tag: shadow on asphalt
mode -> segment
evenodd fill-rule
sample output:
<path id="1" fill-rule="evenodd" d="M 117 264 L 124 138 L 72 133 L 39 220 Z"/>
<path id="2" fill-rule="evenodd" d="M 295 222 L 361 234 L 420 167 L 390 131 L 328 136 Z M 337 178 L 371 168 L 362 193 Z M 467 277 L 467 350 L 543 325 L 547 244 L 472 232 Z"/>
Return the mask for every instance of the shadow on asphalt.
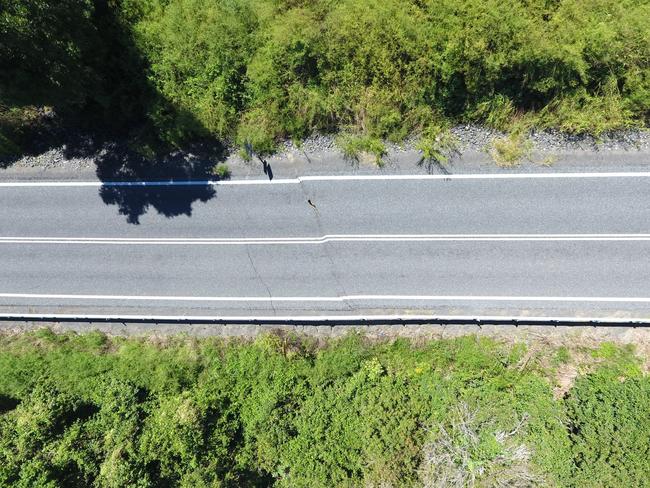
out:
<path id="1" fill-rule="evenodd" d="M 259 158 L 263 165 L 263 171 L 266 176 L 270 179 L 268 180 L 272 180 L 274 176 L 272 168 L 270 164 L 264 159 L 260 157 Z"/>
<path id="2" fill-rule="evenodd" d="M 105 183 L 98 192 L 105 204 L 117 206 L 120 214 L 125 215 L 128 223 L 137 225 L 140 221 L 140 217 L 152 208 L 167 218 L 183 215 L 192 216 L 192 204 L 198 201 L 205 203 L 216 196 L 215 186 L 199 182 L 216 179 L 212 172 L 214 165 L 225 158 L 225 150 L 212 147 L 208 150 L 201 148 L 188 152 L 176 152 L 152 161 L 138 155 L 114 148 L 104 149 L 96 160 L 98 178 Z M 126 182 L 168 182 L 195 181 L 193 185 L 173 186 L 114 186 L 109 183 Z"/>
<path id="3" fill-rule="evenodd" d="M 60 158 L 65 160 L 90 158 L 96 166 L 96 175 L 105 185 L 100 188 L 99 194 L 105 204 L 117 206 L 120 214 L 125 215 L 128 223 L 139 224 L 140 217 L 152 209 L 169 218 L 182 215 L 191 216 L 193 203 L 197 201 L 206 202 L 216 196 L 215 186 L 206 184 L 198 184 L 183 186 L 137 186 L 138 182 L 206 181 L 219 179 L 213 172 L 214 165 L 225 160 L 227 156 L 226 150 L 219 142 L 194 143 L 186 150 L 179 150 L 150 158 L 146 158 L 123 143 L 112 142 L 100 137 L 76 133 L 70 135 L 52 130 L 37 141 L 28 151 L 24 151 L 23 156 L 37 156 L 52 149 L 56 149 Z M 17 156 L 13 158 L 6 158 L 0 161 L 0 169 L 9 167 L 21 157 Z M 134 182 L 134 186 L 111 186 L 115 182 Z M 272 180 L 272 173 L 269 165 L 267 174 Z"/>

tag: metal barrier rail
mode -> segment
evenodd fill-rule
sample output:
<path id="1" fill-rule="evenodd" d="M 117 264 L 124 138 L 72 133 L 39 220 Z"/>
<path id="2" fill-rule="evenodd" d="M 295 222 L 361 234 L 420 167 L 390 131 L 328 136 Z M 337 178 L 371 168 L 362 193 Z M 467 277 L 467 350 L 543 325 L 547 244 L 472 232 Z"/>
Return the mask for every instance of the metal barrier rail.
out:
<path id="1" fill-rule="evenodd" d="M 588 317 L 538 317 L 516 316 L 455 316 L 433 315 L 404 315 L 288 316 L 281 317 L 275 316 L 196 316 L 126 315 L 30 314 L 14 314 L 0 313 L 0 322 L 71 322 L 94 323 L 149 324 L 202 324 L 225 325 L 324 325 L 328 326 L 345 325 L 436 325 L 503 325 L 526 326 L 530 325 L 563 326 L 597 326 L 620 327 L 650 327 L 650 318 Z"/>

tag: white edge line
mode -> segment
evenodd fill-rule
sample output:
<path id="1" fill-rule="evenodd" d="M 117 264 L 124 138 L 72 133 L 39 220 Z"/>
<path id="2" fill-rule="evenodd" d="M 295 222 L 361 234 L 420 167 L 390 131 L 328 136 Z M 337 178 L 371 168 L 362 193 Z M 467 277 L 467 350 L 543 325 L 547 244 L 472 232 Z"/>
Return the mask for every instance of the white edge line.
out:
<path id="1" fill-rule="evenodd" d="M 316 322 L 359 321 L 360 325 L 365 321 L 399 320 L 410 321 L 430 320 L 434 321 L 466 321 L 470 322 L 479 321 L 485 322 L 496 321 L 528 321 L 551 322 L 567 323 L 584 322 L 633 323 L 637 322 L 650 323 L 650 318 L 633 317 L 629 318 L 615 317 L 569 317 L 517 316 L 449 315 L 325 315 L 303 316 L 200 316 L 144 315 L 79 314 L 33 313 L 6 313 L 0 311 L 0 318 L 31 319 L 76 319 L 80 321 L 86 320 L 127 321 L 131 320 L 164 321 L 216 321 L 225 322 L 229 321 L 272 322 Z"/>
<path id="2" fill-rule="evenodd" d="M 153 245 L 172 246 L 176 245 L 205 246 L 219 246 L 286 245 L 313 245 L 326 244 L 330 242 L 613 242 L 645 242 L 650 241 L 650 237 L 608 237 L 604 238 L 415 238 L 401 239 L 395 238 L 373 239 L 331 239 L 316 241 L 253 241 L 231 242 L 210 241 L 204 242 L 182 241 L 173 242 L 157 241 L 137 241 L 133 242 L 123 241 L 110 241 L 48 240 L 0 240 L 0 244 L 42 244 L 93 245 L 133 245 L 142 246 Z"/>
<path id="3" fill-rule="evenodd" d="M 573 234 L 559 233 L 539 234 L 511 233 L 504 233 L 500 234 L 329 234 L 321 236 L 271 237 L 186 237 L 71 237 L 49 236 L 0 236 L 0 240 L 57 240 L 64 241 L 68 240 L 99 241 L 154 241 L 185 242 L 189 241 L 198 242 L 212 241 L 227 242 L 234 242 L 251 241 L 256 242 L 279 241 L 310 241 L 330 239 L 388 239 L 453 238 L 582 238 L 635 237 L 650 237 L 650 233 L 579 233 Z"/>
<path id="4" fill-rule="evenodd" d="M 24 239 L 45 240 L 80 240 L 99 241 L 110 240 L 143 241 L 157 240 L 164 241 L 263 241 L 290 240 L 317 240 L 337 238 L 353 239 L 364 238 L 463 238 L 474 237 L 483 238 L 504 238 L 566 237 L 649 237 L 650 233 L 592 233 L 570 234 L 530 234 L 504 233 L 502 234 L 329 234 L 321 236 L 271 237 L 237 237 L 233 238 L 223 237 L 208 237 L 188 238 L 166 237 L 132 237 L 82 237 L 34 236 L 0 236 L 0 240 L 20 240 Z"/>
<path id="5" fill-rule="evenodd" d="M 427 180 L 480 179 L 534 179 L 557 178 L 597 178 L 620 177 L 650 177 L 650 172 L 570 172 L 565 173 L 489 173 L 457 174 L 415 175 L 411 174 L 399 175 L 333 175 L 311 176 L 303 176 L 296 179 L 298 182 L 305 181 L 344 181 L 367 180 Z"/>
<path id="6" fill-rule="evenodd" d="M 82 294 L 56 294 L 0 293 L 0 298 L 27 299 L 95 300 L 120 301 L 171 301 L 204 302 L 300 302 L 329 302 L 370 301 L 459 301 L 534 302 L 576 302 L 599 303 L 650 303 L 650 297 L 616 297 L 544 296 L 488 296 L 466 295 L 358 295 L 336 296 L 215 296 L 156 296 L 134 295 L 104 295 Z"/>
<path id="7" fill-rule="evenodd" d="M 579 173 L 500 173 L 432 175 L 416 175 L 412 174 L 398 175 L 320 175 L 270 180 L 264 179 L 218 180 L 189 180 L 167 181 L 110 181 L 106 182 L 96 181 L 28 181 L 0 182 L 0 187 L 135 187 L 158 186 L 224 186 L 259 185 L 298 184 L 309 181 L 346 181 L 399 180 L 454 180 L 477 179 L 538 179 L 561 178 L 621 178 L 650 177 L 650 172 L 601 172 Z"/>

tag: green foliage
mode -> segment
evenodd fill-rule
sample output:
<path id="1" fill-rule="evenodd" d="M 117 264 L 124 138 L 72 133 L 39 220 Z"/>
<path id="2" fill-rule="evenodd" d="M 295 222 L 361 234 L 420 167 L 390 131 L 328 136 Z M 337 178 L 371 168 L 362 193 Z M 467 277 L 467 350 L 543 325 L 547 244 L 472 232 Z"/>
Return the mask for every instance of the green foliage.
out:
<path id="1" fill-rule="evenodd" d="M 381 167 L 384 163 L 383 158 L 387 152 L 385 144 L 380 139 L 369 136 L 355 135 L 349 134 L 345 134 L 337 137 L 336 141 L 337 145 L 341 150 L 346 160 L 355 163 L 359 163 L 360 159 L 364 153 L 374 156 L 374 162 Z"/>
<path id="2" fill-rule="evenodd" d="M 246 154 L 248 160 L 251 156 L 250 151 L 262 157 L 274 153 L 277 145 L 274 135 L 276 131 L 274 127 L 274 121 L 270 119 L 267 113 L 260 109 L 249 112 L 245 117 L 238 128 L 236 139 L 240 147 L 245 150 L 244 154 Z"/>
<path id="3" fill-rule="evenodd" d="M 23 126 L 27 124 L 27 117 L 22 114 L 18 109 L 4 109 L 0 105 L 0 158 L 14 156 L 20 153 L 20 148 L 16 142 L 14 142 L 19 135 L 17 134 Z"/>
<path id="4" fill-rule="evenodd" d="M 469 116 L 470 120 L 477 120 L 492 128 L 503 131 L 509 130 L 516 112 L 512 100 L 502 95 L 497 95 L 486 101 L 478 102 L 474 110 Z"/>
<path id="5" fill-rule="evenodd" d="M 169 131 L 176 130 L 173 141 L 207 133 L 220 137 L 230 134 L 242 105 L 244 79 L 250 54 L 257 17 L 249 1 L 217 2 L 206 0 L 181 0 L 172 2 L 162 1 L 147 2 L 149 7 L 141 22 L 137 22 L 134 27 L 140 48 L 145 52 L 150 65 L 150 77 L 161 95 L 174 110 L 170 111 L 165 107 L 155 112 L 154 122 Z"/>
<path id="6" fill-rule="evenodd" d="M 650 382 L 641 373 L 633 352 L 607 343 L 592 352 L 599 367 L 579 380 L 565 401 L 554 399 L 545 373 L 528 366 L 524 345 L 508 346 L 472 337 L 430 342 L 417 347 L 405 340 L 373 344 L 356 335 L 320 346 L 289 336 L 264 336 L 249 344 L 208 339 L 172 338 L 160 342 L 137 339 L 111 339 L 99 333 L 58 335 L 45 330 L 30 334 L 0 337 L 0 486 L 292 486 L 429 486 L 444 479 L 487 485 L 506 478 L 511 485 L 531 483 L 571 486 L 643 486 L 648 475 Z M 567 354 L 550 351 L 551 358 Z"/>
<path id="7" fill-rule="evenodd" d="M 55 100 L 65 105 L 83 104 L 84 84 L 91 82 L 94 73 L 90 73 L 85 65 L 83 47 L 93 41 L 96 34 L 95 28 L 89 20 L 95 10 L 90 0 L 35 1 L 21 0 L 1 0 L 0 5 L 0 30 L 2 37 L 0 44 L 0 65 L 4 66 L 0 73 L 0 95 L 3 100 L 22 105 L 32 104 L 37 105 L 50 104 Z"/>
<path id="8" fill-rule="evenodd" d="M 402 140 L 411 133 L 425 134 L 442 123 L 477 122 L 508 132 L 521 114 L 529 114 L 536 125 L 577 133 L 599 133 L 634 126 L 647 126 L 650 114 L 650 6 L 646 0 L 483 0 L 341 0 L 288 1 L 282 0 L 131 0 L 109 1 L 71 0 L 0 0 L 0 66 L 0 103 L 7 109 L 51 105 L 57 114 L 75 114 L 87 123 L 99 121 L 106 125 L 152 134 L 153 138 L 175 146 L 193 138 L 213 137 L 251 145 L 259 155 L 274 151 L 280 138 L 301 139 L 313 132 L 346 130 L 374 139 Z M 22 141 L 0 126 L 0 149 L 5 155 L 15 151 Z"/>
<path id="9" fill-rule="evenodd" d="M 430 126 L 422 133 L 416 147 L 423 154 L 419 164 L 424 165 L 430 170 L 436 165 L 446 165 L 449 161 L 451 155 L 456 151 L 457 141 L 448 129 L 442 127 Z"/>
<path id="10" fill-rule="evenodd" d="M 585 93 L 581 93 L 554 101 L 545 108 L 540 115 L 541 124 L 548 126 L 554 126 L 568 133 L 580 134 L 589 133 L 598 136 L 605 132 L 638 126 L 639 122 L 631 111 L 627 109 L 619 94 L 611 94 L 600 96 L 592 96 Z"/>
<path id="11" fill-rule="evenodd" d="M 569 351 L 565 346 L 561 346 L 556 352 L 554 359 L 554 363 L 557 364 L 565 364 L 569 362 L 571 358 L 571 355 Z"/>
<path id="12" fill-rule="evenodd" d="M 575 467 L 571 485 L 585 487 L 608 486 L 650 486 L 650 468 L 647 461 L 650 455 L 650 411 L 648 407 L 650 400 L 650 382 L 648 377 L 621 377 L 606 373 L 600 373 L 581 378 L 574 387 L 567 402 Z"/>
<path id="13" fill-rule="evenodd" d="M 231 175 L 231 171 L 228 165 L 224 163 L 220 163 L 220 164 L 215 165 L 213 169 L 213 174 L 222 180 L 227 179 L 229 179 Z"/>
<path id="14" fill-rule="evenodd" d="M 49 134 L 56 125 L 64 122 L 92 129 L 123 133 L 143 125 L 151 106 L 158 104 L 158 96 L 148 85 L 145 56 L 134 44 L 131 20 L 127 15 L 131 1 L 53 0 L 0 0 L 0 92 L 0 147 L 0 151 L 6 156 L 22 152 L 24 146 L 33 146 L 35 137 L 42 143 L 43 134 Z"/>
<path id="15" fill-rule="evenodd" d="M 411 390 L 410 382 L 407 378 L 388 372 L 376 357 L 362 363 L 357 371 L 350 375 L 343 376 L 316 390 L 302 404 L 295 421 L 296 434 L 282 454 L 282 461 L 290 475 L 280 486 L 338 486 L 357 483 L 361 480 L 373 485 L 400 483 L 405 485 L 412 484 L 422 435 L 417 422 L 424 415 L 421 397 Z"/>

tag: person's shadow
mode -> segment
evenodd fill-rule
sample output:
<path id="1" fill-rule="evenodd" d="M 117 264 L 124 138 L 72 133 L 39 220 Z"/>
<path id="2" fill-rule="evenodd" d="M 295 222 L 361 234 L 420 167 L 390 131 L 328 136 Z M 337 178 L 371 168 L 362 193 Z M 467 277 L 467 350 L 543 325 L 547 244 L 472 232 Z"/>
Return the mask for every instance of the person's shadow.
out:
<path id="1" fill-rule="evenodd" d="M 260 157 L 259 158 L 263 165 L 263 169 L 264 173 L 268 176 L 269 180 L 273 180 L 273 172 L 271 166 L 267 161 Z"/>

